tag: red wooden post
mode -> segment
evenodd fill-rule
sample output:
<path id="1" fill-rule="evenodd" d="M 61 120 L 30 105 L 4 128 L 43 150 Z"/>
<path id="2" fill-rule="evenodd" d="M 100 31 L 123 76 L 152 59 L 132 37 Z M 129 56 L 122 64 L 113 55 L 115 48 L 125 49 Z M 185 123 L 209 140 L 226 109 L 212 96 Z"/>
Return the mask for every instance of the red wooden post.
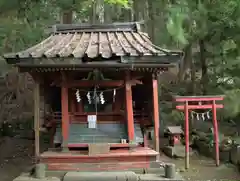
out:
<path id="1" fill-rule="evenodd" d="M 76 103 L 77 103 L 75 95 L 73 91 L 71 91 L 69 92 L 70 98 L 69 102 L 70 100 L 70 111 L 71 113 L 75 113 L 76 111 Z"/>
<path id="2" fill-rule="evenodd" d="M 83 100 L 82 100 L 79 102 L 76 101 L 76 99 L 75 97 L 75 112 L 76 110 L 75 114 L 76 112 L 80 113 L 84 112 L 83 104 L 84 105 Z M 80 94 L 81 99 L 83 95 L 80 93 Z M 81 86 L 80 84 L 79 86 Z"/>
<path id="3" fill-rule="evenodd" d="M 61 95 L 62 117 L 62 144 L 63 150 L 67 150 L 67 146 L 69 133 L 69 120 L 68 103 L 68 88 L 66 86 L 62 86 L 61 91 Z"/>
<path id="4" fill-rule="evenodd" d="M 37 164 L 40 154 L 40 132 L 39 134 L 40 126 L 40 85 L 37 78 L 36 80 L 35 78 L 34 95 L 34 126 L 35 140 L 34 138 L 35 142 L 34 141 L 35 149 L 35 160 Z"/>
<path id="5" fill-rule="evenodd" d="M 125 84 L 126 92 L 126 97 L 125 95 L 126 101 L 126 106 L 127 118 L 128 132 L 128 136 L 129 142 L 130 144 L 133 140 L 134 142 L 134 123 L 133 114 L 132 97 L 132 93 L 131 84 L 129 83 L 130 77 L 131 76 L 127 75 L 126 80 L 126 86 Z"/>
<path id="6" fill-rule="evenodd" d="M 213 100 L 212 109 L 213 115 L 212 120 L 213 118 L 214 132 L 215 148 L 215 156 L 216 166 L 219 166 L 220 162 L 219 159 L 219 135 L 218 130 L 217 115 L 216 104 L 215 100 Z"/>
<path id="7" fill-rule="evenodd" d="M 77 112 L 80 113 L 84 112 L 84 110 L 83 101 L 79 102 L 81 103 L 77 103 Z"/>
<path id="8" fill-rule="evenodd" d="M 144 136 L 144 147 L 148 147 L 149 145 L 148 144 L 148 140 L 147 136 L 148 136 L 145 131 Z"/>
<path id="9" fill-rule="evenodd" d="M 153 111 L 154 115 L 153 113 L 154 123 L 154 128 L 155 144 L 155 151 L 159 152 L 159 146 L 160 148 L 159 143 L 160 145 L 159 140 L 159 112 L 158 95 L 158 89 L 157 80 L 153 78 L 152 82 L 153 90 Z M 159 156 L 158 154 L 157 160 L 159 160 Z"/>
<path id="10" fill-rule="evenodd" d="M 188 105 L 188 101 L 185 101 L 185 168 L 188 169 L 189 167 L 189 112 Z"/>

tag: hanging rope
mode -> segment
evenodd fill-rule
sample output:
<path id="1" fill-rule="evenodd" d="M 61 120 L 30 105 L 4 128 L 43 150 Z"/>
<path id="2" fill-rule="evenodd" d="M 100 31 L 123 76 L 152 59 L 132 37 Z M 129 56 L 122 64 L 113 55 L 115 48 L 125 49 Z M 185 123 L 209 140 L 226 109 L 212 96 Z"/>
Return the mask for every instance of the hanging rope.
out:
<path id="1" fill-rule="evenodd" d="M 196 115 L 197 120 L 200 120 L 200 116 L 201 118 L 204 122 L 205 118 L 210 119 L 210 114 L 211 110 L 210 110 L 203 112 L 199 113 L 192 110 L 191 112 L 191 116 L 193 120 L 195 116 L 193 115 Z M 206 114 L 206 118 L 205 116 Z"/>
<path id="2" fill-rule="evenodd" d="M 75 94 L 76 96 L 77 101 L 78 103 L 81 102 L 81 97 L 78 89 Z"/>
<path id="3" fill-rule="evenodd" d="M 98 100 L 97 93 L 97 87 L 95 85 L 94 89 L 94 93 L 95 105 L 95 110 L 96 112 L 95 113 L 97 118 L 97 112 L 98 110 L 97 105 L 98 101 L 97 98 Z"/>
<path id="4" fill-rule="evenodd" d="M 95 90 L 97 93 L 100 92 L 108 92 L 115 91 L 119 89 L 124 88 L 124 86 L 120 86 L 120 87 L 108 89 L 103 90 L 99 90 L 99 91 L 94 89 L 93 91 L 91 90 L 81 89 L 77 89 L 77 88 L 74 90 L 78 90 L 80 92 L 85 92 L 94 93 Z"/>
<path id="5" fill-rule="evenodd" d="M 119 89 L 123 88 L 123 86 L 115 88 L 110 89 L 100 90 L 98 92 L 97 87 L 98 86 L 95 86 L 93 91 L 91 90 L 84 90 L 76 89 L 75 95 L 76 95 L 77 102 L 79 103 L 81 100 L 80 92 L 87 92 L 86 96 L 88 100 L 88 103 L 91 104 L 92 102 L 91 97 L 91 93 L 93 93 L 93 98 L 98 100 L 102 103 L 100 104 L 104 104 L 105 102 L 103 94 L 105 92 L 113 92 L 113 102 L 115 102 L 116 91 Z M 98 98 L 98 93 L 100 93 L 99 96 Z"/>

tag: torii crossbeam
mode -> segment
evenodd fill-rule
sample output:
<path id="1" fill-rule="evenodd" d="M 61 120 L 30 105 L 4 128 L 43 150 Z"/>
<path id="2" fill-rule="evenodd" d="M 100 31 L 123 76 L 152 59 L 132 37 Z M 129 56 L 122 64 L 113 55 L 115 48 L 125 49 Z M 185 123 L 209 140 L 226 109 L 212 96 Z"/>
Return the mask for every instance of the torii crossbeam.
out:
<path id="1" fill-rule="evenodd" d="M 225 98 L 224 97 L 223 95 L 218 95 L 214 96 L 175 96 L 174 99 L 175 102 L 183 103 L 185 104 L 178 105 L 175 107 L 179 110 L 184 110 L 185 116 L 185 168 L 188 169 L 189 167 L 189 112 L 190 110 L 199 109 L 197 110 L 211 109 L 212 111 L 212 117 L 214 129 L 215 152 L 215 158 L 216 164 L 218 167 L 220 163 L 219 160 L 219 136 L 218 131 L 217 112 L 217 108 L 223 108 L 223 104 L 216 104 L 216 101 L 221 101 Z"/>

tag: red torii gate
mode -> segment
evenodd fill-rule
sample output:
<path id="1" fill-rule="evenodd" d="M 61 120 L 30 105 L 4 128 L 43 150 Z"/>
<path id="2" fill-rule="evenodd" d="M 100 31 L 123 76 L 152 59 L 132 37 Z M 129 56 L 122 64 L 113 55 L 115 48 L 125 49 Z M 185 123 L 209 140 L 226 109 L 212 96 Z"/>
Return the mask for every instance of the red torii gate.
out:
<path id="1" fill-rule="evenodd" d="M 176 102 L 180 102 L 185 104 L 175 106 L 177 107 L 175 108 L 179 110 L 184 110 L 185 114 L 185 168 L 188 169 L 189 167 L 189 111 L 191 110 L 198 109 L 202 110 L 203 109 L 211 109 L 212 111 L 212 117 L 214 129 L 215 150 L 215 156 L 216 166 L 219 166 L 219 136 L 218 131 L 217 112 L 217 108 L 223 108 L 223 104 L 216 104 L 216 101 L 221 101 L 225 98 L 224 97 L 223 95 L 219 95 L 215 96 L 175 96 L 174 98 Z M 188 103 L 190 102 L 191 104 Z"/>

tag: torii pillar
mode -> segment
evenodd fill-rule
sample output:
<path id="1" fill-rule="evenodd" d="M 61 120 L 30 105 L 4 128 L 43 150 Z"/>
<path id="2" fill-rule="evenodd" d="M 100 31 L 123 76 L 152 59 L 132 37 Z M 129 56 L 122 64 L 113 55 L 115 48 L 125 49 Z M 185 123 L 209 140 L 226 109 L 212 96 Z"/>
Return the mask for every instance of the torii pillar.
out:
<path id="1" fill-rule="evenodd" d="M 216 166 L 219 166 L 220 163 L 219 158 L 219 139 L 218 128 L 217 115 L 217 111 L 216 113 L 217 108 L 223 108 L 223 104 L 216 104 L 216 101 L 222 101 L 225 97 L 221 95 L 217 96 L 177 96 L 174 98 L 175 102 L 180 102 L 185 104 L 175 106 L 179 110 L 184 110 L 185 116 L 185 168 L 188 169 L 189 167 L 189 110 L 199 109 L 202 110 L 208 109 L 212 110 L 212 118 L 214 127 L 214 131 L 215 151 L 215 158 Z"/>

